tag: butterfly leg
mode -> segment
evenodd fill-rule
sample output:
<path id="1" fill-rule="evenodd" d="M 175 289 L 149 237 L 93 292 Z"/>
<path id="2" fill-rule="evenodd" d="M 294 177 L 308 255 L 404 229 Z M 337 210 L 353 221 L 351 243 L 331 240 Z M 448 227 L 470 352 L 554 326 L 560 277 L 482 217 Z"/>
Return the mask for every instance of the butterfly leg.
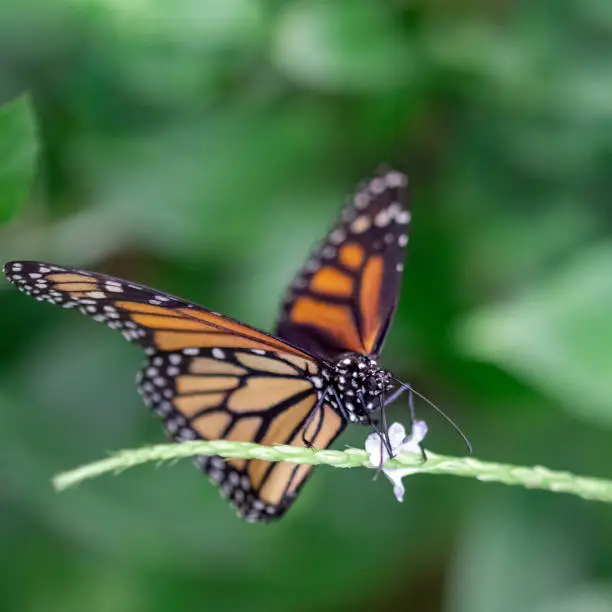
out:
<path id="1" fill-rule="evenodd" d="M 411 426 L 413 426 L 415 422 L 416 418 L 415 413 L 414 398 L 414 394 L 411 386 L 408 386 L 409 396 L 409 407 L 411 423 Z"/>
<path id="2" fill-rule="evenodd" d="M 395 401 L 396 401 L 399 396 L 403 394 L 406 390 L 410 389 L 410 386 L 405 384 L 401 384 L 401 386 L 393 392 L 391 396 L 387 397 L 384 402 L 385 406 L 391 404 Z"/>
<path id="3" fill-rule="evenodd" d="M 383 446 L 390 458 L 394 456 L 393 450 L 390 442 L 386 420 L 386 417 L 383 412 L 381 420 L 382 429 L 379 427 L 377 422 L 371 417 L 371 413 L 366 408 L 362 395 L 358 393 L 358 397 L 363 407 L 368 423 L 374 432 L 380 437 L 381 441 L 380 459 L 378 469 L 379 473 L 380 472 L 385 461 L 383 450 Z"/>
<path id="4" fill-rule="evenodd" d="M 384 392 L 381 398 L 381 423 L 382 429 L 384 436 L 385 445 L 391 459 L 394 455 L 389 435 L 387 419 L 386 414 Z M 381 446 L 381 455 L 382 453 L 382 444 Z"/>
<path id="5" fill-rule="evenodd" d="M 402 384 L 402 386 L 398 389 L 389 397 L 383 400 L 381 410 L 384 420 L 384 408 L 395 401 L 404 391 L 408 390 L 408 401 L 411 425 L 411 429 L 413 427 L 416 420 L 416 415 L 415 411 L 414 398 L 415 393 L 409 384 Z M 422 445 L 419 445 L 421 456 L 423 464 L 427 459 L 427 455 L 425 450 Z"/>
<path id="6" fill-rule="evenodd" d="M 408 386 L 409 398 L 409 407 L 411 423 L 411 427 L 414 428 L 414 424 L 416 419 L 415 412 L 414 399 L 414 395 L 412 387 Z M 427 455 L 425 450 L 421 443 L 419 446 L 421 457 L 422 464 L 427 461 Z"/>
<path id="7" fill-rule="evenodd" d="M 313 437 L 313 440 L 316 439 L 321 427 L 322 423 L 322 417 L 321 410 L 323 403 L 325 399 L 325 393 L 322 393 L 320 397 L 304 423 L 302 430 L 302 440 L 307 448 L 314 449 L 314 444 L 313 446 L 312 440 L 307 440 L 306 436 L 306 432 L 314 420 L 317 415 L 321 414 L 321 418 L 318 426 Z"/>
<path id="8" fill-rule="evenodd" d="M 390 446 L 385 436 L 384 432 L 379 429 L 375 421 L 368 417 L 370 426 L 371 426 L 374 432 L 378 435 L 381 440 L 379 465 L 378 466 L 377 471 L 380 472 L 382 471 L 385 460 L 383 449 L 387 451 L 389 457 L 393 457 L 392 453 L 390 453 Z"/>
<path id="9" fill-rule="evenodd" d="M 336 389 L 332 387 L 331 389 L 334 395 L 334 400 L 335 398 L 336 403 L 335 407 L 340 415 L 345 421 L 350 422 L 351 420 L 350 416 L 351 416 L 341 401 Z"/>
<path id="10" fill-rule="evenodd" d="M 375 424 L 374 420 L 370 418 L 369 412 L 365 408 L 365 403 L 360 393 L 359 398 L 364 408 L 370 422 L 370 424 L 379 436 L 381 440 L 380 451 L 380 455 L 378 468 L 378 472 L 382 471 L 385 460 L 383 452 L 383 446 L 391 458 L 393 456 L 388 438 L 386 423 L 386 418 L 383 411 L 384 409 L 384 399 L 383 401 L 381 411 L 381 418 L 383 430 L 381 432 Z"/>

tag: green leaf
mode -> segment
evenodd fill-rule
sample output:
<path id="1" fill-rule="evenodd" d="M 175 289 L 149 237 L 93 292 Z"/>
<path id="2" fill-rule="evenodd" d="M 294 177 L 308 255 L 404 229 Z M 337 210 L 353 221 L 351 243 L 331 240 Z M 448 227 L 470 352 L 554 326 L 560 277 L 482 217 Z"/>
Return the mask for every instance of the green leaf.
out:
<path id="1" fill-rule="evenodd" d="M 612 243 L 605 243 L 583 252 L 572 262 L 538 287 L 534 287 L 524 296 L 503 304 L 482 309 L 466 322 L 458 339 L 466 352 L 477 358 L 492 362 L 513 373 L 553 397 L 574 414 L 608 426 L 612 425 L 612 327 Z"/>
<path id="2" fill-rule="evenodd" d="M 34 175 L 37 149 L 36 127 L 34 117 L 28 96 L 24 95 L 0 108 L 0 222 L 6 222 L 16 214 L 21 206 L 27 199 Z"/>

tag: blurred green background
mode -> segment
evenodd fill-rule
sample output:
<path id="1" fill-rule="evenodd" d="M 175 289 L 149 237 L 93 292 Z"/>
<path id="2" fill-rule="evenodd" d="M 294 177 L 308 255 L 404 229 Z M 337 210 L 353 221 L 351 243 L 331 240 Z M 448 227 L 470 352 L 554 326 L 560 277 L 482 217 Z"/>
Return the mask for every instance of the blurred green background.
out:
<path id="1" fill-rule="evenodd" d="M 410 173 L 413 198 L 413 235 L 398 314 L 382 362 L 442 406 L 467 432 L 478 457 L 612 477 L 612 4 L 608 0 L 518 1 L 300 0 L 10 0 L 0 3 L 0 103 L 29 90 L 35 113 L 35 129 L 22 102 L 0 118 L 0 259 L 38 259 L 101 271 L 152 285 L 270 330 L 283 292 L 313 242 L 327 229 L 353 185 L 385 160 Z M 141 405 L 132 381 L 142 356 L 118 335 L 75 314 L 30 301 L 2 283 L 0 293 L 0 608 L 4 612 L 133 612 L 179 610 L 277 611 L 412 610 L 423 612 L 602 612 L 612 610 L 612 509 L 567 497 L 449 478 L 409 478 L 405 504 L 396 503 L 387 482 L 361 470 L 318 469 L 291 512 L 275 525 L 241 523 L 191 464 L 133 469 L 119 477 L 104 477 L 59 496 L 51 490 L 50 476 L 115 450 L 165 440 L 159 422 Z M 421 405 L 418 413 L 430 423 L 429 449 L 461 455 L 464 447 L 446 424 Z M 26 193 L 36 129 L 39 151 L 33 189 Z M 367 431 L 354 426 L 338 443 L 362 445 Z M 405 404 L 392 416 L 407 420 Z"/>

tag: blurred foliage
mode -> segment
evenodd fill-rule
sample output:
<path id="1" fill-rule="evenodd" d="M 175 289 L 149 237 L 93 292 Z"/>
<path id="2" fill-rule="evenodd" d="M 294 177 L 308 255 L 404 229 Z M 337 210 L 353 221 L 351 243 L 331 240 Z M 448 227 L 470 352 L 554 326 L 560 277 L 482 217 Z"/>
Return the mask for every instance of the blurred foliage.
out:
<path id="1" fill-rule="evenodd" d="M 282 292 L 312 244 L 329 226 L 344 196 L 381 161 L 393 162 L 411 174 L 414 230 L 399 312 L 385 350 L 384 363 L 440 404 L 467 431 L 479 457 L 610 476 L 612 337 L 611 281 L 612 3 L 601 0 L 463 2 L 223 0 L 27 0 L 0 3 L 0 104 L 29 90 L 35 110 L 41 150 L 35 186 L 28 202 L 6 182 L 5 152 L 32 163 L 31 119 L 21 114 L 25 145 L 11 144 L 13 129 L 0 119 L 0 215 L 11 220 L 0 228 L 0 259 L 39 259 L 94 269 L 147 283 L 266 328 L 272 326 Z M 319 469 L 290 514 L 276 525 L 256 526 L 240 523 L 197 471 L 184 464 L 155 471 L 146 467 L 57 496 L 48 484 L 52 473 L 100 457 L 105 451 L 163 440 L 160 426 L 141 406 L 132 382 L 140 354 L 109 331 L 70 313 L 37 304 L 2 285 L 0 306 L 0 609 L 10 611 L 284 610 L 413 609 L 425 612 L 595 612 L 612 609 L 612 522 L 608 507 L 567 498 L 446 479 L 410 479 L 405 504 L 396 504 L 384 479 L 372 484 L 362 471 Z M 462 451 L 451 431 L 422 406 L 418 412 L 429 421 L 431 449 L 449 453 Z M 366 431 L 353 427 L 340 441 L 362 445 Z M 404 406 L 397 406 L 395 418 L 407 419 Z"/>
<path id="2" fill-rule="evenodd" d="M 29 192 L 35 171 L 36 138 L 32 111 L 27 98 L 24 97 L 0 108 L 0 222 L 9 220 L 19 209 L 24 204 Z"/>

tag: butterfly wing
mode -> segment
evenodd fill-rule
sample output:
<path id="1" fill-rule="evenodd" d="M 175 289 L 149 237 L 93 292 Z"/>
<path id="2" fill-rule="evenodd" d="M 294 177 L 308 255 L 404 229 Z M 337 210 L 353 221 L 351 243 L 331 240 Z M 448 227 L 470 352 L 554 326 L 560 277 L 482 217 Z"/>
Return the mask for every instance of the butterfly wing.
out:
<path id="1" fill-rule="evenodd" d="M 308 443 L 318 448 L 328 447 L 346 425 L 335 411 L 325 404 L 318 406 L 317 401 L 324 382 L 320 363 L 307 353 L 275 337 L 203 308 L 144 286 L 105 275 L 38 262 L 10 262 L 5 267 L 5 274 L 20 290 L 40 301 L 47 301 L 68 308 L 77 308 L 84 314 L 122 332 L 127 339 L 144 347 L 149 359 L 139 378 L 139 390 L 147 403 L 161 415 L 171 436 L 180 441 L 191 439 L 225 439 L 302 446 Z M 248 521 L 265 521 L 280 517 L 290 506 L 309 474 L 310 466 L 235 459 L 226 462 L 219 457 L 199 457 L 197 462 Z"/>
<path id="2" fill-rule="evenodd" d="M 404 252 L 407 243 L 410 214 L 406 207 L 407 189 L 407 176 L 395 170 L 381 170 L 373 179 L 359 187 L 353 198 L 345 208 L 338 222 L 312 254 L 308 262 L 296 277 L 288 292 L 277 328 L 278 336 L 314 354 L 334 359 L 345 352 L 353 352 L 374 356 L 378 355 L 396 307 L 403 269 Z"/>
<path id="3" fill-rule="evenodd" d="M 121 331 L 125 338 L 142 346 L 149 351 L 156 350 L 171 351 L 189 347 L 236 347 L 256 349 L 278 349 L 309 360 L 311 356 L 286 342 L 249 326 L 191 303 L 142 285 L 98 273 L 62 267 L 47 263 L 22 261 L 7 263 L 4 271 L 8 280 L 16 285 L 19 290 L 39 301 L 45 301 L 67 308 L 77 308 L 84 314 L 114 329 Z"/>
<path id="4" fill-rule="evenodd" d="M 345 427 L 343 419 L 328 405 L 317 406 L 317 390 L 321 385 L 316 364 L 288 353 L 255 349 L 219 348 L 188 348 L 180 352 L 165 352 L 152 355 L 141 373 L 139 387 L 145 401 L 162 417 L 171 436 L 178 441 L 199 439 L 208 440 L 220 439 L 261 443 L 266 445 L 285 444 L 323 448 L 328 447 Z M 217 456 L 197 458 L 197 463 L 237 509 L 238 513 L 249 521 L 267 521 L 278 518 L 288 510 L 309 475 L 312 466 L 236 458 L 227 460 Z"/>

